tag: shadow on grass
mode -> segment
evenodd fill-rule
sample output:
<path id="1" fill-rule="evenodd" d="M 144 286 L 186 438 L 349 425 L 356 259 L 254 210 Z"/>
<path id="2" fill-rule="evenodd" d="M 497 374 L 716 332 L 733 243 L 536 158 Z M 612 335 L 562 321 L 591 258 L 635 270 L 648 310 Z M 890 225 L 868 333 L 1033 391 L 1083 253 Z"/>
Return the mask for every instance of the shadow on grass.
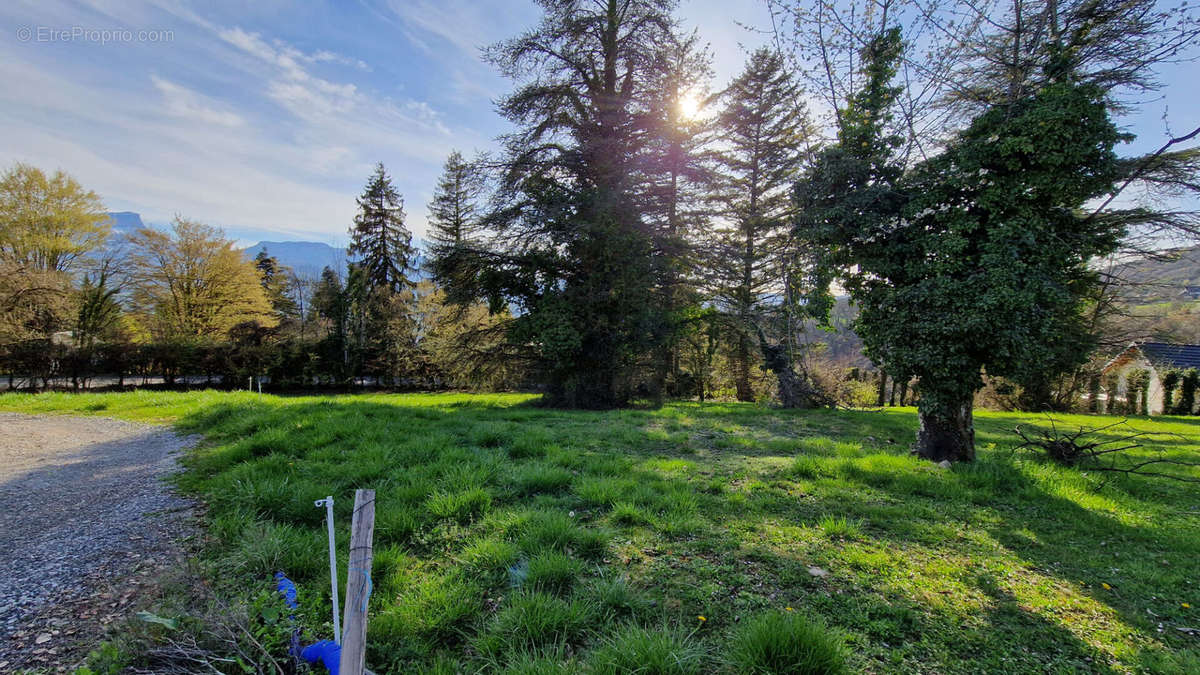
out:
<path id="1" fill-rule="evenodd" d="M 480 579 L 504 579 L 524 540 L 529 512 L 572 513 L 542 524 L 550 529 L 538 541 L 566 542 L 562 551 L 576 552 L 580 530 L 614 531 L 604 561 L 587 565 L 640 579 L 661 601 L 660 612 L 692 617 L 714 606 L 731 611 L 708 622 L 712 631 L 732 628 L 735 611 L 765 610 L 793 597 L 851 632 L 876 666 L 971 671 L 955 664 L 974 659 L 996 672 L 1037 666 L 1043 654 L 1061 656 L 1061 667 L 1107 672 L 1098 653 L 1061 622 L 1029 610 L 989 571 L 972 569 L 977 561 L 990 561 L 1060 581 L 1116 611 L 1120 619 L 1142 635 L 1155 635 L 1146 608 L 1165 615 L 1178 588 L 1196 572 L 1200 541 L 1170 525 L 1130 524 L 1130 518 L 1104 509 L 1147 514 L 1149 507 L 1189 498 L 1177 488 L 1119 480 L 1096 497 L 1071 473 L 985 451 L 977 464 L 944 471 L 905 456 L 916 425 L 912 410 L 863 413 L 767 410 L 747 405 L 676 404 L 652 411 L 571 412 L 453 395 L 412 398 L 368 396 L 339 399 L 271 399 L 213 406 L 186 416 L 179 425 L 206 434 L 210 444 L 190 457 L 185 486 L 207 497 L 214 534 L 243 569 L 261 573 L 279 565 L 305 579 L 319 580 L 322 565 L 320 513 L 311 500 L 335 493 L 338 519 L 348 524 L 352 489 L 369 486 L 379 491 L 378 539 L 386 564 L 371 604 L 385 612 L 410 588 L 423 588 L 419 569 L 445 577 L 460 568 L 472 587 Z M 908 554 L 952 559 L 936 575 L 986 598 L 982 617 L 966 617 L 953 601 L 925 602 L 919 584 L 872 577 L 871 565 Z M 861 520 L 861 538 L 879 550 L 856 552 L 829 541 L 792 548 L 770 541 L 778 524 L 812 527 L 827 514 Z M 814 555 L 836 556 L 858 554 L 852 587 L 815 577 L 808 570 Z M 443 608 L 457 623 L 427 629 L 453 648 L 483 629 L 489 614 L 465 617 Z M 1006 430 L 1026 417 L 980 419 L 980 442 L 1012 442 Z M 1114 543 L 1115 558 L 1097 550 L 1100 541 Z M 1183 645 L 1184 635 L 1159 638 L 1172 646 Z M 1155 556 L 1153 563 L 1135 560 L 1138 552 Z M 424 591 L 435 605 L 440 587 Z M 1102 591 L 1102 581 L 1122 592 Z"/>

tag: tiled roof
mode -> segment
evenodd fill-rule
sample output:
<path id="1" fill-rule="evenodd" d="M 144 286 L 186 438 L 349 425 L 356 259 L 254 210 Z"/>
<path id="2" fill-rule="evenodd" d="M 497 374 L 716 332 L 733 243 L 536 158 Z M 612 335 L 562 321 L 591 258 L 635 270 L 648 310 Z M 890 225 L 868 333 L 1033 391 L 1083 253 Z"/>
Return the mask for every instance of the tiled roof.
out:
<path id="1" fill-rule="evenodd" d="M 1151 363 L 1179 369 L 1200 368 L 1200 345 L 1189 345 L 1154 342 L 1144 342 L 1137 346 Z"/>

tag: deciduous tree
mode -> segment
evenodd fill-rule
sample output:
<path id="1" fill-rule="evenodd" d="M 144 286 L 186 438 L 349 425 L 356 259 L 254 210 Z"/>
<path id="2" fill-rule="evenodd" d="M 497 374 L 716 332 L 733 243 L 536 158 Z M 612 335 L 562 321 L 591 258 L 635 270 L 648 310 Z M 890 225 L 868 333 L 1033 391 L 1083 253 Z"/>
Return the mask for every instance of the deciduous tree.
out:
<path id="1" fill-rule="evenodd" d="M 274 326 L 276 321 L 254 262 L 245 259 L 220 229 L 177 216 L 168 232 L 144 227 L 130 235 L 131 259 L 134 283 L 132 298 L 153 333 L 164 340 L 187 340 L 197 338 L 223 339 L 231 328 L 240 323 L 254 321 L 265 326 Z"/>

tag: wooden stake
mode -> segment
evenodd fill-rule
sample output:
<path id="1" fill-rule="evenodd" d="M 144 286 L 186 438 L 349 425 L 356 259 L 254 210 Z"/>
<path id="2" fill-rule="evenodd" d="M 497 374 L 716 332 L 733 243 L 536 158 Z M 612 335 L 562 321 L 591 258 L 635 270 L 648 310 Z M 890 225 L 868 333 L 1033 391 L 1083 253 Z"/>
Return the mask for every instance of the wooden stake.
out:
<path id="1" fill-rule="evenodd" d="M 371 569 L 373 558 L 373 532 L 375 508 L 375 490 L 356 490 L 353 515 L 345 602 L 343 615 L 342 647 L 339 674 L 344 675 L 364 675 L 367 621 L 367 603 L 371 588 Z"/>

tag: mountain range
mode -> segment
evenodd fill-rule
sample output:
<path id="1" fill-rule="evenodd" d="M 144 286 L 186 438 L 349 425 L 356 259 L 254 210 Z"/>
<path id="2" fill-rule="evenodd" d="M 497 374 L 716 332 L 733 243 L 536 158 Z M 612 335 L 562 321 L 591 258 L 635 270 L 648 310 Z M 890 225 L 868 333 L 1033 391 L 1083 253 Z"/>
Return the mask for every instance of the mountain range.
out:
<path id="1" fill-rule="evenodd" d="M 324 267 L 332 267 L 336 269 L 345 264 L 347 253 L 344 248 L 337 248 L 320 242 L 300 241 L 261 241 L 243 250 L 248 257 L 253 257 L 263 250 L 283 265 L 289 267 L 299 275 L 311 277 L 319 276 Z"/>
<path id="2" fill-rule="evenodd" d="M 346 249 L 332 246 L 321 242 L 303 241 L 274 241 L 264 240 L 242 249 L 246 256 L 252 258 L 265 249 L 269 255 L 275 257 L 279 263 L 290 268 L 301 276 L 317 277 L 326 266 L 338 268 L 344 265 L 348 258 Z M 108 212 L 113 221 L 113 230 L 118 233 L 129 233 L 146 226 L 138 212 Z M 423 258 L 418 257 L 418 264 L 423 263 Z"/>

